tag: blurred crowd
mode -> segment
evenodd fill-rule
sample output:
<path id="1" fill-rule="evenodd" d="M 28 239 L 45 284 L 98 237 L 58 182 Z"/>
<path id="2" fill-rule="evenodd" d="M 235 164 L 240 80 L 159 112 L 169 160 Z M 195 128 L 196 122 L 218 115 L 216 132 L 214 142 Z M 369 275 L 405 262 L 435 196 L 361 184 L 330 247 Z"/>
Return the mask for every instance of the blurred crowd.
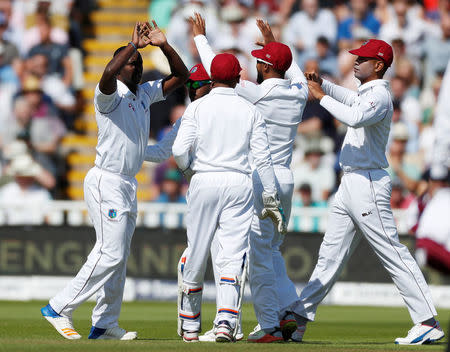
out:
<path id="1" fill-rule="evenodd" d="M 369 38 L 380 38 L 390 43 L 394 50 L 394 63 L 384 77 L 390 81 L 394 102 L 394 112 L 387 154 L 390 165 L 389 170 L 393 183 L 392 208 L 407 209 L 426 197 L 429 169 L 432 159 L 435 134 L 433 122 L 443 76 L 450 59 L 450 1 L 445 0 L 206 0 L 153 0 L 149 2 L 149 18 L 156 20 L 189 68 L 200 62 L 193 39 L 189 17 L 198 11 L 206 18 L 207 36 L 215 52 L 231 52 L 238 57 L 243 68 L 242 78 L 256 82 L 256 64 L 250 53 L 256 47 L 255 42 L 261 39 L 255 20 L 261 17 L 269 22 L 277 39 L 291 46 L 295 60 L 304 71 L 315 71 L 332 81 L 351 89 L 356 89 L 358 84 L 353 73 L 354 57 L 347 50 L 358 47 Z M 65 163 L 59 150 L 61 138 L 70 131 L 76 131 L 76 119 L 84 107 L 80 92 L 83 86 L 83 37 L 88 25 L 88 14 L 95 6 L 95 0 L 0 0 L 0 94 L 2 105 L 0 112 L 0 142 L 2 183 L 11 182 L 0 190 L 0 201 L 38 189 L 43 198 L 64 198 Z M 294 207 L 326 207 L 339 184 L 340 174 L 338 159 L 345 128 L 314 100 L 309 100 L 305 109 L 302 122 L 299 126 L 292 165 L 295 185 Z M 172 159 L 152 168 L 152 202 L 185 202 L 187 185 Z M 183 112 L 189 102 L 185 89 L 180 89 L 164 101 L 151 105 L 151 143 L 161 139 Z M 144 73 L 143 80 L 154 80 L 165 76 L 169 69 L 159 50 L 153 50 L 143 61 L 151 60 L 154 68 Z"/>
<path id="2" fill-rule="evenodd" d="M 328 79 L 348 88 L 356 90 L 358 83 L 353 74 L 354 56 L 348 53 L 349 49 L 358 47 L 370 38 L 382 39 L 391 44 L 394 50 L 394 62 L 384 78 L 390 80 L 394 103 L 394 112 L 387 154 L 390 165 L 389 170 L 393 183 L 392 208 L 406 209 L 427 192 L 428 172 L 433 154 L 434 136 L 433 119 L 443 76 L 450 59 L 450 1 L 378 0 L 321 1 L 317 0 L 227 0 L 222 1 L 206 0 L 153 0 L 149 7 L 150 17 L 158 20 L 160 27 L 165 28 L 169 42 L 180 52 L 189 68 L 200 61 L 193 39 L 189 18 L 195 11 L 200 13 L 206 18 L 207 38 L 216 52 L 230 52 L 237 55 L 243 68 L 242 79 L 256 81 L 255 60 L 249 55 L 261 38 L 255 22 L 256 17 L 266 19 L 270 24 L 277 39 L 289 45 L 293 52 L 294 58 L 303 71 L 316 71 Z M 340 171 L 338 163 L 339 152 L 346 128 L 335 119 L 313 99 L 307 105 L 298 132 L 292 165 L 295 185 L 294 206 L 325 207 L 339 185 Z M 181 93 L 175 102 L 169 101 L 158 113 L 152 116 L 152 135 L 157 141 L 163 134 L 167 127 L 182 115 L 186 102 Z M 156 197 L 165 192 L 160 186 L 162 181 L 157 181 L 155 185 Z M 167 68 L 163 62 L 155 69 L 167 73 Z M 168 169 L 175 169 L 174 161 L 168 161 L 164 167 Z M 184 185 L 180 180 L 179 195 L 183 196 Z"/>
<path id="3" fill-rule="evenodd" d="M 65 160 L 60 151 L 61 139 L 68 133 L 75 130 L 75 121 L 81 113 L 83 106 L 81 91 L 83 87 L 83 28 L 87 28 L 86 15 L 92 6 L 89 1 L 61 0 L 57 1 L 35 0 L 0 0 L 0 98 L 3 106 L 0 112 L 0 184 L 4 185 L 0 190 L 0 202 L 10 204 L 30 202 L 36 199 L 64 198 Z"/>

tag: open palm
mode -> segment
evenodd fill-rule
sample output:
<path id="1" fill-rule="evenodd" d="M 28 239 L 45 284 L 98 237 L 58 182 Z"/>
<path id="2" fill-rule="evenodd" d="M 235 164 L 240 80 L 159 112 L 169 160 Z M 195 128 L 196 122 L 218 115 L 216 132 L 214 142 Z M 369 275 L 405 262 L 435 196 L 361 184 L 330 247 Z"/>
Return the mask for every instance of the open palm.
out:
<path id="1" fill-rule="evenodd" d="M 147 25 L 148 33 L 146 33 L 146 36 L 148 40 L 150 45 L 159 47 L 167 43 L 167 40 L 165 35 L 159 28 L 154 20 L 152 20 L 153 28 L 151 24 L 147 22 L 146 25 Z"/>

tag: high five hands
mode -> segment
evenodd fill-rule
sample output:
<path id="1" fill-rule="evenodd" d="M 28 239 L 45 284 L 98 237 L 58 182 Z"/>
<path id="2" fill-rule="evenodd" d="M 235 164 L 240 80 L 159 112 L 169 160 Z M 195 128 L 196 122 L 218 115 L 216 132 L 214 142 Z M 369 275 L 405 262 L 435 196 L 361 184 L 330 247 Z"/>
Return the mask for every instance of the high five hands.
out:
<path id="1" fill-rule="evenodd" d="M 137 22 L 134 29 L 132 37 L 132 42 L 138 49 L 143 48 L 149 45 L 161 47 L 167 43 L 166 35 L 161 31 L 154 20 L 152 20 L 152 25 L 148 22 Z"/>

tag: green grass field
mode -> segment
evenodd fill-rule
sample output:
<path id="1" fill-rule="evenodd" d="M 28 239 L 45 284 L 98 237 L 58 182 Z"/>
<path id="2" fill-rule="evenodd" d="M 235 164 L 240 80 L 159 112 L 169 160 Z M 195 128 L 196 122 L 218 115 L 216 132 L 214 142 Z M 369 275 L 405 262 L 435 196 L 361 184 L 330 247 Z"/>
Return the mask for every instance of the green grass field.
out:
<path id="1" fill-rule="evenodd" d="M 86 339 L 90 328 L 90 314 L 93 304 L 89 303 L 83 305 L 74 314 L 75 329 L 83 336 L 82 340 L 76 341 L 64 340 L 40 315 L 39 309 L 47 303 L 34 301 L 30 302 L 0 302 L 0 351 L 156 351 L 213 351 L 217 350 L 248 351 L 384 351 L 445 351 L 447 339 L 437 344 L 425 346 L 398 346 L 393 343 L 394 337 L 403 336 L 412 327 L 406 308 L 321 306 L 318 312 L 317 321 L 309 326 L 302 344 L 291 343 L 264 345 L 241 342 L 232 344 L 198 343 L 184 344 L 176 333 L 176 304 L 168 302 L 136 302 L 123 304 L 120 325 L 127 330 L 136 330 L 139 334 L 139 341 L 90 341 Z M 244 334 L 248 334 L 256 324 L 252 306 L 245 303 L 243 320 Z M 203 311 L 204 330 L 209 330 L 214 314 L 214 305 L 205 303 Z M 439 316 L 443 328 L 448 332 L 448 321 L 450 317 L 450 310 L 440 309 Z"/>

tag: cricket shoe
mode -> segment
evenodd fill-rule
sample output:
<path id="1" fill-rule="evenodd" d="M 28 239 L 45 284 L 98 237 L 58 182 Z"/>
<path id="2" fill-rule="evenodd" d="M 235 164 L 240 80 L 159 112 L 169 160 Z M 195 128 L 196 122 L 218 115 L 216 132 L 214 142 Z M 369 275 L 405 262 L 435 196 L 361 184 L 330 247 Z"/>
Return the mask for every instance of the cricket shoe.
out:
<path id="1" fill-rule="evenodd" d="M 132 340 L 137 339 L 137 332 L 129 332 L 123 329 L 118 326 L 108 329 L 98 328 L 92 325 L 88 339 L 117 340 Z"/>
<path id="2" fill-rule="evenodd" d="M 218 322 L 218 324 L 215 329 L 215 341 L 218 342 L 235 342 L 235 340 L 233 336 L 233 330 L 229 322 L 225 320 L 223 320 Z"/>
<path id="3" fill-rule="evenodd" d="M 293 333 L 297 330 L 297 323 L 294 316 L 293 316 L 292 312 L 287 312 L 284 316 L 280 321 L 280 329 L 283 337 L 285 341 L 288 341 L 291 337 Z"/>
<path id="4" fill-rule="evenodd" d="M 214 329 L 212 329 L 199 336 L 199 341 L 202 342 L 216 342 L 216 337 Z M 236 335 L 235 340 L 238 341 L 242 340 L 244 336 L 245 335 L 241 332 L 238 332 Z"/>
<path id="5" fill-rule="evenodd" d="M 183 341 L 186 342 L 190 343 L 191 342 L 198 342 L 199 340 L 199 336 L 198 331 L 183 331 Z"/>
<path id="6" fill-rule="evenodd" d="M 296 331 L 293 332 L 291 336 L 291 340 L 294 342 L 302 342 L 303 337 L 306 330 L 306 325 L 298 325 Z"/>
<path id="7" fill-rule="evenodd" d="M 395 339 L 395 344 L 408 345 L 416 345 L 427 344 L 432 343 L 441 339 L 444 337 L 444 333 L 441 328 L 438 321 L 434 326 L 431 326 L 419 323 L 415 325 L 412 329 L 408 331 L 408 335 L 403 338 L 399 338 Z"/>
<path id="8" fill-rule="evenodd" d="M 41 308 L 41 313 L 44 318 L 55 328 L 57 332 L 67 339 L 79 339 L 82 337 L 74 329 L 71 319 L 63 316 L 55 312 L 49 303 L 46 307 Z"/>
<path id="9" fill-rule="evenodd" d="M 267 333 L 263 330 L 262 329 L 258 330 L 255 328 L 253 332 L 248 336 L 247 342 L 252 343 L 271 343 L 284 342 L 284 339 L 280 329 L 279 328 L 275 328 L 271 333 Z"/>

